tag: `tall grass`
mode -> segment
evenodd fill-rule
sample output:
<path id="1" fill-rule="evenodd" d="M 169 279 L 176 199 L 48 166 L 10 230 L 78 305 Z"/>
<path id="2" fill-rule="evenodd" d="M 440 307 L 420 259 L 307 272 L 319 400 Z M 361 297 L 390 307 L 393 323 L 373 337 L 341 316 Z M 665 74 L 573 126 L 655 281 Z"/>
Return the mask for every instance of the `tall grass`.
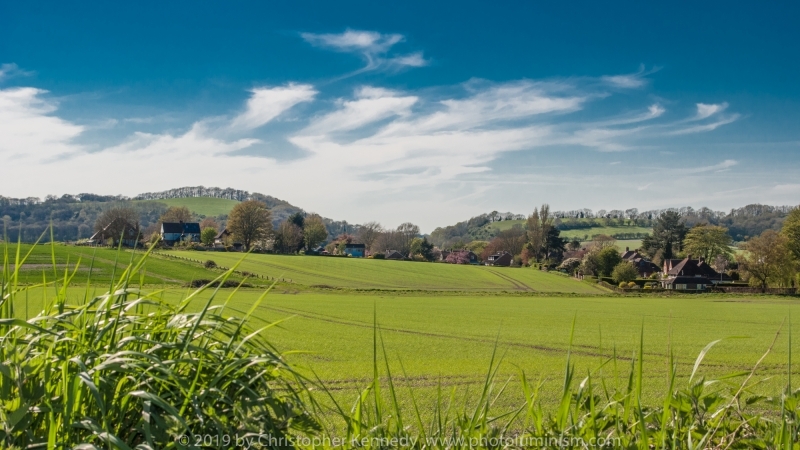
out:
<path id="1" fill-rule="evenodd" d="M 224 314 L 228 299 L 218 306 L 211 305 L 220 292 L 216 289 L 198 305 L 200 288 L 176 304 L 165 302 L 158 292 L 145 293 L 137 288 L 149 251 L 137 257 L 131 252 L 128 267 L 113 277 L 116 281 L 105 287 L 102 295 L 94 295 L 90 280 L 83 296 L 67 298 L 67 288 L 81 261 L 57 279 L 34 286 L 19 286 L 19 271 L 28 256 L 20 254 L 18 245 L 15 256 L 4 250 L 0 318 L 0 448 L 173 448 L 182 444 L 177 439 L 184 434 L 205 434 L 213 436 L 254 433 L 282 436 L 290 432 L 316 433 L 318 425 L 305 408 L 308 401 L 301 381 L 259 334 L 268 326 L 255 330 L 248 328 L 248 319 L 266 292 L 244 317 L 236 318 Z M 30 318 L 19 318 L 13 308 L 24 291 L 32 288 L 47 289 L 53 295 L 42 311 Z M 224 282 L 234 269 L 221 275 L 217 281 Z"/>
<path id="2" fill-rule="evenodd" d="M 798 449 L 800 391 L 792 389 L 791 356 L 787 362 L 786 388 L 771 398 L 752 394 L 761 362 L 772 351 L 777 338 L 750 370 L 715 379 L 703 378 L 703 360 L 718 341 L 710 343 L 699 354 L 685 384 L 678 385 L 678 365 L 669 350 L 669 375 L 659 404 L 642 403 L 645 369 L 643 327 L 638 348 L 627 363 L 614 352 L 591 371 L 580 375 L 567 351 L 559 404 L 551 410 L 542 406 L 542 382 L 532 382 L 522 370 L 514 379 L 498 380 L 502 358 L 494 353 L 479 390 L 460 392 L 439 385 L 435 399 L 418 399 L 413 388 L 402 384 L 405 374 L 393 373 L 376 317 L 373 334 L 373 378 L 351 405 L 342 405 L 322 382 L 306 380 L 285 363 L 283 357 L 260 336 L 271 324 L 252 330 L 251 317 L 269 292 L 268 288 L 241 318 L 230 315 L 227 306 L 237 289 L 223 296 L 219 289 L 202 288 L 188 293 L 178 302 L 165 302 L 161 292 L 145 292 L 140 289 L 149 252 L 118 252 L 118 258 L 128 258 L 127 268 L 113 275 L 111 284 L 94 287 L 90 279 L 80 297 L 67 289 L 83 261 L 58 274 L 53 254 L 53 275 L 44 275 L 41 285 L 22 286 L 18 274 L 27 257 L 17 244 L 14 255 L 4 246 L 0 301 L 0 448 L 160 449 L 165 448 L 233 448 L 246 441 L 253 447 L 374 448 L 402 447 L 418 449 L 497 448 L 643 448 L 662 449 L 743 448 Z M 50 292 L 41 311 L 29 315 L 15 310 L 31 289 Z M 517 408 L 498 411 L 497 402 L 510 387 L 519 387 L 525 397 Z M 616 388 L 617 375 L 622 364 L 628 364 L 626 383 Z M 236 267 L 217 278 L 221 286 Z M 401 398 L 409 399 L 410 405 L 404 407 Z M 203 436 L 199 441 L 184 436 Z"/>

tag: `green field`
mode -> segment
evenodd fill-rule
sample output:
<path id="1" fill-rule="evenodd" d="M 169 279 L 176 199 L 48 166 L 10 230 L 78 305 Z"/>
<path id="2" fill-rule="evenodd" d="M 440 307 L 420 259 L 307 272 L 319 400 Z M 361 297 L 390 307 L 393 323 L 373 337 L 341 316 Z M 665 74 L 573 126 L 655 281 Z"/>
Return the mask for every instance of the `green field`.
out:
<path id="1" fill-rule="evenodd" d="M 454 387 L 459 394 L 476 391 L 482 385 L 494 348 L 503 359 L 498 380 L 512 380 L 509 388 L 498 404 L 498 411 L 512 407 L 520 402 L 519 373 L 524 370 L 529 379 L 542 381 L 545 405 L 557 404 L 573 318 L 576 324 L 572 353 L 578 380 L 616 353 L 617 367 L 610 363 L 602 370 L 607 382 L 624 386 L 633 356 L 638 349 L 640 332 L 644 331 L 644 354 L 645 402 L 655 401 L 666 389 L 668 350 L 670 344 L 677 358 L 679 383 L 685 383 L 698 353 L 711 341 L 724 339 L 709 352 L 698 373 L 709 378 L 750 369 L 767 349 L 783 323 L 783 330 L 772 352 L 764 360 L 756 378 L 763 381 L 754 392 L 774 395 L 785 382 L 788 338 L 785 318 L 800 315 L 800 304 L 796 299 L 758 296 L 740 298 L 704 295 L 679 297 L 561 296 L 516 296 L 505 294 L 441 294 L 376 292 L 372 293 L 290 292 L 275 289 L 256 312 L 256 324 L 283 321 L 264 335 L 303 374 L 321 379 L 346 406 L 350 404 L 371 379 L 373 368 L 373 320 L 375 314 L 394 378 L 400 387 L 400 402 L 410 408 L 407 386 L 413 387 L 417 400 L 429 407 L 439 383 L 448 391 Z M 245 288 L 234 296 L 228 306 L 230 314 L 242 316 L 263 291 Z M 40 310 L 42 301 L 35 291 L 28 298 L 29 305 L 16 304 L 16 312 Z M 176 301 L 187 291 L 171 289 L 162 295 Z M 223 290 L 217 304 L 227 299 L 231 290 Z M 73 288 L 70 295 L 84 296 L 83 288 Z M 203 304 L 208 292 L 196 299 L 195 308 Z M 792 358 L 800 357 L 796 346 Z"/>
<path id="2" fill-rule="evenodd" d="M 604 292 L 596 286 L 570 278 L 529 268 L 499 268 L 435 263 L 347 258 L 253 254 L 248 256 L 240 265 L 241 270 L 273 278 L 277 277 L 289 279 L 294 283 L 307 286 L 359 289 L 473 291 L 560 292 L 587 294 L 600 294 Z M 241 259 L 241 253 L 174 251 L 167 254 L 188 258 L 214 260 L 218 265 L 230 267 Z"/>
<path id="3" fill-rule="evenodd" d="M 186 207 L 195 214 L 208 217 L 215 217 L 221 215 L 227 215 L 239 201 L 218 198 L 198 197 L 188 197 L 184 198 L 160 199 L 155 201 L 166 204 L 169 206 Z"/>
<path id="4" fill-rule="evenodd" d="M 439 383 L 461 393 L 475 391 L 482 383 L 494 348 L 504 357 L 498 380 L 511 379 L 512 385 L 499 401 L 498 408 L 509 408 L 521 401 L 518 379 L 521 370 L 531 379 L 542 381 L 545 404 L 555 404 L 563 374 L 572 320 L 577 320 L 572 354 L 579 380 L 615 353 L 618 366 L 608 363 L 602 371 L 606 381 L 624 384 L 643 329 L 644 335 L 645 401 L 654 401 L 666 388 L 668 349 L 671 345 L 679 363 L 679 383 L 685 382 L 696 356 L 709 341 L 728 337 L 710 351 L 699 373 L 714 377 L 751 368 L 767 348 L 787 316 L 800 314 L 800 302 L 790 297 L 733 296 L 705 295 L 662 297 L 651 296 L 633 297 L 613 295 L 591 284 L 537 270 L 308 256 L 249 255 L 239 268 L 263 276 L 291 278 L 291 283 L 281 283 L 255 312 L 256 321 L 267 323 L 288 319 L 267 332 L 266 336 L 302 373 L 319 378 L 334 392 L 334 397 L 349 405 L 358 391 L 366 386 L 373 370 L 373 317 L 377 319 L 395 380 L 414 387 L 417 400 L 429 405 Z M 214 278 L 222 271 L 203 269 L 199 263 L 156 255 L 147 261 L 145 282 L 168 286 L 162 295 L 174 302 L 188 291 L 174 286 L 198 278 Z M 55 245 L 57 272 L 62 278 L 65 265 L 81 258 L 86 265 L 94 255 L 92 294 L 103 293 L 118 255 L 115 250 Z M 785 328 L 758 373 L 757 393 L 775 394 L 785 381 L 788 336 Z M 30 270 L 22 270 L 23 280 L 33 283 L 53 278 L 49 245 L 35 246 Z M 55 290 L 35 288 L 15 303 L 16 315 L 28 317 L 39 310 Z M 240 290 L 229 303 L 230 314 L 244 315 L 266 286 L 264 278 L 250 279 L 265 286 Z M 243 254 L 216 252 L 164 252 L 171 255 L 199 260 L 212 259 L 223 266 L 233 266 Z M 87 288 L 78 286 L 69 289 L 70 297 L 83 298 Z M 118 266 L 127 264 L 133 252 L 120 252 Z M 85 282 L 88 271 L 79 271 L 72 283 Z M 406 388 L 400 393 L 400 402 L 410 407 Z M 227 299 L 232 289 L 223 289 L 217 303 Z M 194 307 L 199 308 L 210 289 L 196 300 Z M 350 289 L 332 290 L 322 286 Z"/>
<path id="5" fill-rule="evenodd" d="M 291 357 L 291 361 L 314 371 L 331 386 L 350 389 L 363 388 L 371 374 L 373 310 L 377 311 L 377 318 L 395 374 L 403 374 L 397 361 L 402 361 L 410 384 L 422 388 L 432 388 L 441 380 L 446 386 L 477 387 L 482 382 L 496 343 L 506 362 L 499 378 L 516 377 L 522 369 L 533 379 L 543 379 L 548 393 L 559 393 L 572 319 L 577 317 L 573 356 L 577 364 L 578 380 L 616 351 L 620 358 L 618 369 L 622 376 L 627 376 L 632 355 L 637 349 L 640 331 L 644 325 L 645 373 L 649 398 L 654 398 L 665 390 L 669 337 L 678 360 L 680 380 L 685 381 L 698 354 L 712 340 L 736 336 L 743 337 L 722 341 L 709 353 L 701 374 L 716 376 L 751 368 L 768 347 L 786 316 L 800 313 L 798 301 L 778 298 L 735 299 L 706 296 L 678 298 L 572 297 L 434 296 L 352 295 L 300 294 L 271 296 L 261 311 L 261 318 L 271 321 L 292 317 L 279 328 L 270 332 L 270 340 L 283 350 L 303 350 L 312 352 Z M 786 328 L 773 352 L 764 361 L 759 378 L 775 377 L 765 382 L 763 392 L 778 392 L 785 380 L 787 353 Z M 246 293 L 240 300 L 244 309 L 249 304 Z M 610 376 L 614 369 L 608 366 L 605 373 Z"/>
<path id="6" fill-rule="evenodd" d="M 587 235 L 590 241 L 593 236 L 599 234 L 611 235 L 625 233 L 652 233 L 652 228 L 633 226 L 603 226 L 601 227 L 595 227 L 579 229 L 565 230 L 561 231 L 560 236 L 566 238 L 578 238 L 583 241 Z M 516 225 L 525 227 L 526 220 L 512 220 L 504 221 L 494 222 L 485 226 L 502 231 L 510 229 Z"/>
<path id="7" fill-rule="evenodd" d="M 133 252 L 129 250 L 118 251 L 110 248 L 66 245 L 56 243 L 53 247 L 48 244 L 34 246 L 27 244 L 21 245 L 21 256 L 32 250 L 30 255 L 20 270 L 20 282 L 28 284 L 41 283 L 44 276 L 49 282 L 55 278 L 64 279 L 65 271 L 74 272 L 73 284 L 84 284 L 89 280 L 95 284 L 109 284 L 113 275 L 116 280 L 133 257 L 137 261 L 144 251 Z M 201 264 L 178 260 L 150 256 L 144 267 L 145 275 L 143 280 L 135 279 L 137 283 L 142 280 L 144 284 L 165 285 L 184 285 L 194 280 L 205 279 L 214 279 L 220 275 L 223 271 L 205 269 Z M 10 260 L 13 264 L 16 246 L 9 246 Z M 249 280 L 251 284 L 267 284 L 267 280 L 256 279 Z M 240 280 L 242 276 L 234 275 L 231 279 Z M 55 255 L 55 268 L 53 264 L 53 251 Z"/>

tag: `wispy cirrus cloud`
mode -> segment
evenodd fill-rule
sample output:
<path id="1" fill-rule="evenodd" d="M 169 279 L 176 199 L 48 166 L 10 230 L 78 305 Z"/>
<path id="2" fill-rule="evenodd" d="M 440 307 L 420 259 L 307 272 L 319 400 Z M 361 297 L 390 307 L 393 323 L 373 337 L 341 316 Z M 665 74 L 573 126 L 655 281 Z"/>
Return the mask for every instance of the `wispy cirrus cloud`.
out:
<path id="1" fill-rule="evenodd" d="M 257 128 L 262 126 L 297 104 L 311 101 L 318 92 L 310 85 L 290 83 L 284 86 L 255 88 L 251 90 L 251 97 L 247 100 L 246 109 L 231 121 L 230 127 L 235 130 L 244 130 Z"/>
<path id="2" fill-rule="evenodd" d="M 7 63 L 0 65 L 0 82 L 13 77 L 20 76 L 28 76 L 33 75 L 33 72 L 24 70 L 20 68 L 17 64 L 13 63 Z"/>
<path id="3" fill-rule="evenodd" d="M 661 68 L 655 67 L 649 71 L 645 70 L 645 66 L 642 64 L 637 72 L 627 74 L 613 75 L 609 75 L 601 77 L 601 81 L 610 86 L 618 88 L 629 89 L 636 89 L 644 87 L 650 82 L 646 77 L 646 76 L 656 72 Z"/>
<path id="4" fill-rule="evenodd" d="M 738 161 L 731 159 L 727 159 L 718 164 L 708 166 L 693 168 L 687 168 L 681 169 L 681 173 L 695 174 L 699 173 L 714 172 L 718 172 L 716 173 L 727 171 L 738 164 Z"/>
<path id="5" fill-rule="evenodd" d="M 671 132 L 674 135 L 678 135 L 712 131 L 724 125 L 732 123 L 740 118 L 740 114 L 723 114 L 728 107 L 728 103 L 725 102 L 717 104 L 696 103 L 696 113 L 693 117 L 686 119 L 686 123 L 707 122 L 705 123 L 681 127 Z"/>
<path id="6" fill-rule="evenodd" d="M 357 54 L 365 60 L 365 66 L 352 74 L 381 69 L 396 70 L 407 67 L 422 67 L 429 64 L 421 51 L 400 55 L 390 54 L 393 47 L 406 39 L 402 34 L 385 34 L 372 31 L 353 30 L 348 29 L 342 33 L 323 34 L 307 33 L 301 33 L 301 37 L 311 45 L 322 48 L 341 52 Z"/>

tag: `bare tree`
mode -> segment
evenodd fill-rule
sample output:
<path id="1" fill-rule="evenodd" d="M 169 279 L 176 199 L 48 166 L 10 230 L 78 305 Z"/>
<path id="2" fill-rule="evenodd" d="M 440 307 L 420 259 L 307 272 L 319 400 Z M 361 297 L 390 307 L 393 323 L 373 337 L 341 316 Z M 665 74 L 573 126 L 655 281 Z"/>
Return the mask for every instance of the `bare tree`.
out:
<path id="1" fill-rule="evenodd" d="M 190 222 L 193 220 L 193 216 L 191 212 L 188 208 L 184 206 L 180 207 L 172 206 L 160 217 L 159 222 L 164 223 Z"/>
<path id="2" fill-rule="evenodd" d="M 100 232 L 103 239 L 112 239 L 117 242 L 122 236 L 125 239 L 138 239 L 140 233 L 139 226 L 139 218 L 138 214 L 133 208 L 127 207 L 114 207 L 104 211 L 97 219 L 94 225 L 95 232 Z"/>
<path id="3" fill-rule="evenodd" d="M 384 252 L 390 250 L 396 250 L 402 252 L 402 247 L 404 244 L 405 237 L 400 232 L 393 230 L 388 230 L 379 234 L 373 246 L 373 252 Z"/>
<path id="4" fill-rule="evenodd" d="M 205 230 L 207 228 L 212 228 L 218 232 L 220 231 L 219 226 L 215 219 L 213 218 L 207 217 L 200 222 L 200 228 L 201 230 Z"/>
<path id="5" fill-rule="evenodd" d="M 290 220 L 285 220 L 280 224 L 275 232 L 275 249 L 283 253 L 295 253 L 303 242 L 303 230 Z"/>
<path id="6" fill-rule="evenodd" d="M 250 200 L 235 205 L 229 216 L 227 227 L 228 231 L 232 233 L 237 240 L 241 241 L 244 246 L 246 251 L 249 251 L 252 244 L 259 240 L 265 239 L 272 234 L 271 219 L 271 214 L 264 203 L 254 200 Z"/>
<path id="7" fill-rule="evenodd" d="M 372 251 L 374 244 L 383 230 L 383 229 L 380 223 L 373 221 L 365 223 L 361 226 L 357 234 L 358 240 L 365 245 L 368 250 Z"/>
<path id="8" fill-rule="evenodd" d="M 496 238 L 501 246 L 501 250 L 507 251 L 513 255 L 519 255 L 521 252 L 527 240 L 526 237 L 526 232 L 520 227 L 513 227 L 513 228 L 500 232 Z"/>

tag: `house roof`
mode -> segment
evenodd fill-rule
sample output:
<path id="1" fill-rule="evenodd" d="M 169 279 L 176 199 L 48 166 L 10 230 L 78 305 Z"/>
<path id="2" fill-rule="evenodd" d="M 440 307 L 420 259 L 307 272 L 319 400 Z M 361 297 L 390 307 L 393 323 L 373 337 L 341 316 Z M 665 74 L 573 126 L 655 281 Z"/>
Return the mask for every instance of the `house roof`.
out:
<path id="1" fill-rule="evenodd" d="M 108 235 L 108 229 L 115 223 L 120 220 L 125 221 L 125 225 L 123 239 L 131 239 L 135 238 L 140 234 L 138 226 L 139 225 L 135 226 L 121 218 L 116 218 L 100 230 L 93 234 L 93 235 L 89 238 L 93 240 L 98 239 L 102 239 L 107 237 L 112 238 L 116 238 L 120 236 L 112 236 Z"/>
<path id="2" fill-rule="evenodd" d="M 404 259 L 403 255 L 399 252 L 395 250 L 390 250 L 392 251 L 387 251 L 385 258 L 388 259 Z"/>
<path id="3" fill-rule="evenodd" d="M 176 223 L 172 222 L 163 222 L 162 225 L 162 233 L 187 234 L 200 234 L 200 228 L 199 223 L 193 222 L 180 222 Z"/>
<path id="4" fill-rule="evenodd" d="M 720 277 L 720 274 L 708 265 L 705 261 L 701 260 L 690 259 L 690 257 L 688 257 L 675 264 L 674 264 L 668 272 L 669 275 L 674 276 L 698 276 L 696 275 L 714 277 Z"/>
<path id="5" fill-rule="evenodd" d="M 221 239 L 226 236 L 232 234 L 226 229 L 224 229 L 218 233 L 215 237 L 215 239 Z"/>
<path id="6" fill-rule="evenodd" d="M 643 257 L 642 255 L 637 252 L 639 251 L 631 250 L 626 250 L 621 256 L 623 260 L 627 260 L 642 259 Z"/>

